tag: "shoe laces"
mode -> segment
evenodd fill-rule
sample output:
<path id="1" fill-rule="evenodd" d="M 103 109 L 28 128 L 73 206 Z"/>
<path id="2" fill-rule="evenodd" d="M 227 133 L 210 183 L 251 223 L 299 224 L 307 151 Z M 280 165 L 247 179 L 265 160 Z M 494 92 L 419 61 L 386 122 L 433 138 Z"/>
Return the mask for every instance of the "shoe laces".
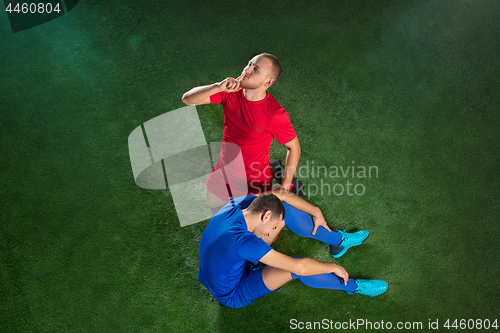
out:
<path id="1" fill-rule="evenodd" d="M 346 240 L 346 238 L 347 240 L 349 235 L 346 231 L 346 229 L 345 229 L 341 231 L 339 229 L 339 233 L 343 234 L 342 235 L 342 241 Z"/>

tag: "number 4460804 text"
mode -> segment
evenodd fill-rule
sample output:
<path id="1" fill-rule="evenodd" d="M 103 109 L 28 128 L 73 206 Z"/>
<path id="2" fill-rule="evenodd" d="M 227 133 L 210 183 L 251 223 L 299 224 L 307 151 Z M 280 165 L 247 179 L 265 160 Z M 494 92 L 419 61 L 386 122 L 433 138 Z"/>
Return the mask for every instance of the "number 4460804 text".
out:
<path id="1" fill-rule="evenodd" d="M 27 14 L 28 13 L 34 14 L 37 13 L 41 14 L 45 13 L 49 14 L 53 12 L 60 13 L 61 10 L 58 3 L 53 7 L 51 3 L 29 3 L 17 4 L 13 9 L 10 2 L 6 8 L 6 11 L 10 13 L 14 12 Z"/>

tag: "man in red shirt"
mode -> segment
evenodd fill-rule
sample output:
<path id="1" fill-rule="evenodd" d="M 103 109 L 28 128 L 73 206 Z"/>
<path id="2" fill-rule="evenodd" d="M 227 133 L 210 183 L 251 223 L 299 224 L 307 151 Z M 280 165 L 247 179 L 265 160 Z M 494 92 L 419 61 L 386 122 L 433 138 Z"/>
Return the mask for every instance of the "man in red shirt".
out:
<path id="1" fill-rule="evenodd" d="M 219 82 L 204 86 L 195 87 L 184 94 L 182 100 L 186 105 L 223 104 L 224 126 L 223 141 L 220 156 L 214 168 L 207 181 L 206 195 L 207 203 L 215 210 L 223 206 L 233 197 L 237 197 L 248 194 L 258 194 L 271 190 L 272 184 L 272 173 L 269 161 L 269 152 L 271 144 L 275 137 L 280 144 L 286 145 L 287 151 L 286 164 L 281 187 L 287 190 L 291 190 L 293 177 L 300 157 L 300 146 L 296 133 L 284 108 L 266 91 L 279 77 L 281 70 L 281 65 L 276 57 L 267 53 L 262 53 L 252 58 L 239 77 L 235 79 L 231 77 Z"/>

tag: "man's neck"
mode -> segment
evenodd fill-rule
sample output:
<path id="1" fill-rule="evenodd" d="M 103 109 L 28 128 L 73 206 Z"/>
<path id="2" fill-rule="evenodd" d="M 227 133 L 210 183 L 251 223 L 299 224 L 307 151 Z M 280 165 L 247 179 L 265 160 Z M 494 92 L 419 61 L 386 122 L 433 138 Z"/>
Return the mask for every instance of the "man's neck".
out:
<path id="1" fill-rule="evenodd" d="M 243 212 L 243 216 L 247 226 L 247 230 L 252 233 L 255 227 L 255 218 L 254 214 L 250 213 L 247 209 L 243 209 L 242 212 Z"/>
<path id="2" fill-rule="evenodd" d="M 242 92 L 244 96 L 247 100 L 255 102 L 263 100 L 267 95 L 267 91 L 265 88 L 264 90 L 260 89 L 243 89 L 243 92 Z"/>

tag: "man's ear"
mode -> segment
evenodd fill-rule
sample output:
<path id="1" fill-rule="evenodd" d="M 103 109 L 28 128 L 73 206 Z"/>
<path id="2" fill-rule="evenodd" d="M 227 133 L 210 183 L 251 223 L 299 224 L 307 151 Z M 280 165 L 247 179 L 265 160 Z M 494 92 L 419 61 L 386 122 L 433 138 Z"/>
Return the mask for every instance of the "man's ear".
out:
<path id="1" fill-rule="evenodd" d="M 269 210 L 266 211 L 261 214 L 261 220 L 262 222 L 266 222 L 271 218 L 272 212 Z"/>
<path id="2" fill-rule="evenodd" d="M 264 86 L 269 87 L 275 82 L 275 79 L 271 77 L 264 83 Z"/>

